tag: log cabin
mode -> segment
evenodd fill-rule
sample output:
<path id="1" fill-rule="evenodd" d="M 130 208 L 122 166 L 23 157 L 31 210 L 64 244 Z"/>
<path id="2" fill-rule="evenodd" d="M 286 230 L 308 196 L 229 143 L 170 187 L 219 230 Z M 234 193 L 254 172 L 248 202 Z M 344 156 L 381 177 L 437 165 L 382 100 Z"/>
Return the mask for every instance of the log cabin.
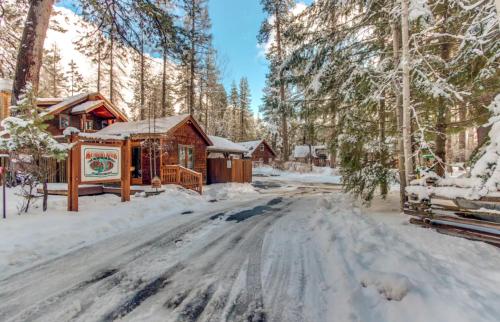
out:
<path id="1" fill-rule="evenodd" d="M 245 157 L 250 159 L 256 164 L 266 164 L 266 165 L 271 163 L 276 159 L 277 155 L 271 147 L 265 140 L 261 139 L 261 140 L 242 142 L 237 143 L 244 146 L 247 150 Z"/>
<path id="2" fill-rule="evenodd" d="M 315 146 L 311 145 L 297 145 L 294 149 L 292 157 L 294 161 L 308 164 L 310 163 L 318 167 L 325 167 L 330 166 L 330 156 L 327 147 L 324 145 L 319 145 Z"/>
<path id="3" fill-rule="evenodd" d="M 154 120 L 145 120 L 122 123 L 115 123 L 97 132 L 96 135 L 100 135 L 124 137 L 129 136 L 132 142 L 131 159 L 132 170 L 130 182 L 134 185 L 145 185 L 150 184 L 153 178 L 157 175 L 164 184 L 169 181 L 167 177 L 172 167 L 178 165 L 201 174 L 205 183 L 207 176 L 207 147 L 213 144 L 192 115 L 184 114 Z"/>
<path id="4" fill-rule="evenodd" d="M 43 115 L 49 115 L 53 116 L 48 122 L 48 126 L 47 131 L 56 137 L 61 136 L 67 127 L 73 127 L 84 133 L 94 133 L 116 122 L 128 122 L 128 117 L 117 107 L 99 93 L 84 93 L 66 98 L 37 98 L 37 105 Z"/>

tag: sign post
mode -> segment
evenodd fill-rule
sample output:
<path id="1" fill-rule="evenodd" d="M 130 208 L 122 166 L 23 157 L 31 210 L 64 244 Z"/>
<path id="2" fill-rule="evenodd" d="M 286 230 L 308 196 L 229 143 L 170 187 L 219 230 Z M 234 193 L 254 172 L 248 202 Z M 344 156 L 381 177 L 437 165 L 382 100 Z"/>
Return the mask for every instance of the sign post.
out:
<path id="1" fill-rule="evenodd" d="M 6 181 L 5 172 L 4 168 L 0 166 L 0 176 L 2 177 L 3 191 L 3 219 L 6 219 Z"/>

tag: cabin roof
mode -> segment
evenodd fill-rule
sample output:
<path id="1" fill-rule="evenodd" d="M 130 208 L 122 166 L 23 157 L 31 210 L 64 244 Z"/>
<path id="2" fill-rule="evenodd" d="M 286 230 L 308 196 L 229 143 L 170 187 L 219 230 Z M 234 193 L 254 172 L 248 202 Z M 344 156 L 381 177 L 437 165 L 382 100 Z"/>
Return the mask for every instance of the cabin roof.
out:
<path id="1" fill-rule="evenodd" d="M 209 136 L 210 140 L 213 142 L 213 146 L 207 147 L 208 151 L 212 152 L 233 153 L 243 154 L 247 152 L 248 150 L 243 146 L 227 139 L 222 137 L 214 136 Z"/>
<path id="2" fill-rule="evenodd" d="M 42 115 L 55 115 L 71 108 L 70 114 L 79 114 L 89 112 L 94 109 L 102 106 L 117 118 L 125 122 L 128 121 L 128 117 L 117 107 L 109 101 L 102 95 L 99 93 L 82 93 L 80 94 L 65 98 L 37 98 L 37 104 L 44 109 Z"/>
<path id="3" fill-rule="evenodd" d="M 318 157 L 317 150 L 323 150 L 327 149 L 326 145 L 323 145 L 311 146 L 311 150 L 309 146 L 310 145 L 296 145 L 293 152 L 293 157 L 296 158 L 304 158 L 309 156 L 310 151 L 312 151 L 312 156 L 314 157 Z"/>
<path id="4" fill-rule="evenodd" d="M 275 157 L 277 155 L 274 150 L 270 147 L 264 139 L 260 139 L 260 140 L 249 141 L 243 142 L 237 142 L 248 150 L 245 156 L 250 157 L 254 153 L 258 146 L 260 146 L 261 143 L 265 144 Z"/>
<path id="5" fill-rule="evenodd" d="M 193 117 L 187 113 L 173 116 L 163 118 L 159 118 L 155 120 L 144 120 L 127 122 L 115 123 L 106 127 L 98 132 L 97 133 L 101 134 L 121 136 L 134 136 L 156 134 L 170 134 L 172 133 L 181 126 L 190 121 L 191 123 L 203 138 L 209 146 L 214 145 L 210 139 L 201 128 Z"/>

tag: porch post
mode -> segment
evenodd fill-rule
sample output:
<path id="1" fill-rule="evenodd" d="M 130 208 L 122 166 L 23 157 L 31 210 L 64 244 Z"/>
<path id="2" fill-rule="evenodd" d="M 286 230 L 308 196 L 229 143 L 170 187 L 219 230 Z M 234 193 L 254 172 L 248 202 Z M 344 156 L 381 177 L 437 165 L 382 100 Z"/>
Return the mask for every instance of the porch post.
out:
<path id="1" fill-rule="evenodd" d="M 72 133 L 70 136 L 69 142 L 72 146 L 68 154 L 67 164 L 68 182 L 68 192 L 67 197 L 68 211 L 78 211 L 78 205 L 79 189 L 78 189 L 80 178 L 80 167 L 81 163 L 80 156 L 80 148 L 81 148 L 78 136 L 78 134 Z"/>
<path id="2" fill-rule="evenodd" d="M 131 169 L 131 142 L 129 137 L 124 141 L 123 141 L 121 150 L 122 152 L 122 157 L 121 159 L 122 163 L 122 167 L 121 172 L 122 170 L 121 181 L 121 201 L 123 202 L 130 201 L 130 191 Z"/>

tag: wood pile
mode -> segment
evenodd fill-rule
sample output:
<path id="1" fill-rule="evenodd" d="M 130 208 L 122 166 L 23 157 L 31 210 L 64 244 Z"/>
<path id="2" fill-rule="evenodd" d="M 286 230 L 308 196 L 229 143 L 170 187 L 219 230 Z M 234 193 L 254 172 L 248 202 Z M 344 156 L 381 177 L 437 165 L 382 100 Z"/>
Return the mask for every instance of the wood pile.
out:
<path id="1" fill-rule="evenodd" d="M 471 201 L 457 198 L 453 199 L 441 196 L 431 195 L 428 199 L 420 200 L 415 194 L 410 194 L 405 205 L 404 213 L 411 216 L 410 223 L 418 225 L 422 227 L 435 229 L 437 232 L 453 236 L 466 238 L 472 240 L 485 242 L 500 247 L 500 210 L 500 197 L 485 197 L 478 200 Z"/>

